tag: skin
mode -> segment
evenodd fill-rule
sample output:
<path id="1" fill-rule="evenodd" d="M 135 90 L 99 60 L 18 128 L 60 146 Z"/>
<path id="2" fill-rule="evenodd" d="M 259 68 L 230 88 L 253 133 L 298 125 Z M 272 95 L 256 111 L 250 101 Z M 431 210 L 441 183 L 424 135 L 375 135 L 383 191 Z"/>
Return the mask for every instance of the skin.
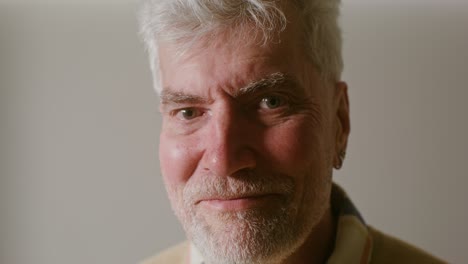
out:
<path id="1" fill-rule="evenodd" d="M 283 217 L 277 207 L 284 206 L 288 211 L 287 217 L 291 222 L 287 226 L 299 226 L 291 247 L 275 250 L 275 257 L 268 262 L 287 263 L 323 263 L 331 253 L 336 225 L 330 209 L 330 192 L 333 166 L 340 162 L 338 154 L 345 149 L 349 132 L 349 116 L 347 90 L 345 82 L 322 81 L 313 64 L 306 59 L 300 41 L 297 23 L 291 22 L 275 41 L 261 47 L 256 40 L 246 41 L 236 41 L 227 34 L 219 34 L 208 43 L 204 41 L 179 57 L 174 43 L 161 42 L 159 51 L 162 83 L 161 106 L 163 124 L 160 136 L 160 160 L 162 173 L 173 209 L 181 221 L 190 239 L 196 241 L 198 234 L 193 226 L 201 222 L 206 230 L 210 231 L 208 238 L 220 243 L 247 243 L 252 235 L 248 230 L 246 221 Z M 274 82 L 279 75 L 281 81 Z"/>

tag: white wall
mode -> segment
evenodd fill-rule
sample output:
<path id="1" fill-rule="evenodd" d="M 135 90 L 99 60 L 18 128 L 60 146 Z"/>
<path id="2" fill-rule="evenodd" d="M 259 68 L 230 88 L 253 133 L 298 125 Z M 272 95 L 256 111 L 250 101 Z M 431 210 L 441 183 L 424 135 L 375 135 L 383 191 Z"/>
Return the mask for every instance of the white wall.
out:
<path id="1" fill-rule="evenodd" d="M 158 127 L 157 100 L 151 89 L 150 75 L 143 49 L 136 36 L 135 5 L 133 1 L 116 1 L 110 6 L 103 1 L 79 4 L 75 1 L 25 1 L 0 2 L 0 263 L 11 264 L 100 263 L 133 263 L 184 238 L 183 233 L 170 210 L 158 171 L 157 152 Z M 462 263 L 467 259 L 468 213 L 466 208 L 468 179 L 465 167 L 468 129 L 466 99 L 468 95 L 465 79 L 468 74 L 468 30 L 468 5 L 458 1 L 410 1 L 360 1 L 344 0 L 343 11 L 344 50 L 346 67 L 344 78 L 349 83 L 352 115 L 352 133 L 345 167 L 336 176 L 336 180 L 345 187 L 369 223 L 426 249 L 454 263 Z"/>
<path id="2" fill-rule="evenodd" d="M 1 96 L 2 114 L 7 114 L 1 123 L 2 154 L 6 155 L 6 163 L 1 165 L 0 264 L 70 264 L 135 263 L 164 245 L 174 243 L 183 236 L 170 211 L 159 177 L 157 158 L 158 121 L 156 98 L 150 86 L 151 81 L 145 54 L 136 35 L 135 6 L 130 4 L 113 5 L 107 10 L 97 5 L 30 5 L 2 8 L 1 23 L 7 29 L 1 32 L 2 46 L 2 65 L 7 70 L 1 84 Z"/>
<path id="3" fill-rule="evenodd" d="M 468 97 L 467 81 L 468 71 L 468 2 L 438 2 L 427 4 L 421 2 L 393 3 L 354 4 L 350 1 L 345 1 L 343 15 L 346 71 L 343 78 L 349 82 L 352 117 L 352 132 L 348 158 L 342 172 L 336 176 L 337 181 L 343 184 L 363 212 L 365 219 L 373 225 L 418 245 L 454 263 L 464 263 L 468 257 L 468 244 L 464 241 L 468 234 L 468 212 L 466 204 L 468 195 L 465 189 L 468 183 L 466 168 L 468 141 L 468 107 L 466 101 Z"/>

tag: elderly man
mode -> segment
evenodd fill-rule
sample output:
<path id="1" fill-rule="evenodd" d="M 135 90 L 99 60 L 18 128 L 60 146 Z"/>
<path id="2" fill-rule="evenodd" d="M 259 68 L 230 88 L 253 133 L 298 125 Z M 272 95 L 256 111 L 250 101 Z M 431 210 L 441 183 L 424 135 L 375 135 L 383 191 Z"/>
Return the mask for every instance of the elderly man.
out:
<path id="1" fill-rule="evenodd" d="M 417 249 L 367 226 L 344 192 L 332 182 L 333 168 L 340 169 L 343 163 L 350 129 L 347 85 L 339 79 L 342 71 L 341 38 L 338 24 L 339 0 L 154 0 L 143 4 L 140 20 L 142 34 L 148 50 L 156 89 L 160 96 L 163 121 L 160 137 L 160 159 L 162 174 L 172 206 L 188 237 L 188 241 L 166 251 L 151 259 L 147 263 L 333 263 L 436 263 L 440 261 Z"/>

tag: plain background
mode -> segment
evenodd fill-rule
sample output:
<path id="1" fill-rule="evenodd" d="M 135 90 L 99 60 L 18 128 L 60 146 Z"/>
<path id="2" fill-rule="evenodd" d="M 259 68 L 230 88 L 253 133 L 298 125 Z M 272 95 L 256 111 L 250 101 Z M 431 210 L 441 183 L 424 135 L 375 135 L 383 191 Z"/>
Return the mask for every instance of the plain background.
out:
<path id="1" fill-rule="evenodd" d="M 0 263 L 5 264 L 115 264 L 134 263 L 183 239 L 184 235 L 170 209 L 160 177 L 157 152 L 160 121 L 157 110 L 157 98 L 151 87 L 151 78 L 143 48 L 136 35 L 136 3 L 132 1 L 2 1 L 0 5 Z M 334 176 L 353 199 L 368 223 L 425 249 L 453 263 L 464 263 L 468 257 L 467 178 L 468 92 L 466 81 L 468 74 L 468 4 L 464 1 L 372 1 L 344 0 L 342 12 L 345 68 L 343 79 L 348 81 L 351 106 L 352 130 L 345 167 Z"/>

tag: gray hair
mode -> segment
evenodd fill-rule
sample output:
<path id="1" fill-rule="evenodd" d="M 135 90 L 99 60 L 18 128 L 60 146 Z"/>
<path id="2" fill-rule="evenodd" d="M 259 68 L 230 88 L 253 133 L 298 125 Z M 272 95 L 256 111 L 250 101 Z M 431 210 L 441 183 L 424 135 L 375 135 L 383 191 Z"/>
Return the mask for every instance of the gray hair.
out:
<path id="1" fill-rule="evenodd" d="M 183 40 L 188 43 L 192 43 L 212 33 L 220 32 L 230 28 L 242 28 L 248 25 L 254 24 L 261 34 L 263 44 L 265 44 L 277 34 L 285 29 L 287 23 L 287 19 L 280 6 L 281 0 L 145 0 L 142 5 L 139 13 L 140 33 L 149 55 L 151 69 L 153 74 L 154 86 L 157 91 L 161 92 L 158 52 L 158 41 L 165 40 L 177 42 Z M 343 69 L 341 32 L 338 24 L 339 8 L 340 0 L 283 0 L 293 2 L 300 14 L 305 49 L 308 57 L 315 66 L 323 79 L 335 81 L 339 81 Z"/>

